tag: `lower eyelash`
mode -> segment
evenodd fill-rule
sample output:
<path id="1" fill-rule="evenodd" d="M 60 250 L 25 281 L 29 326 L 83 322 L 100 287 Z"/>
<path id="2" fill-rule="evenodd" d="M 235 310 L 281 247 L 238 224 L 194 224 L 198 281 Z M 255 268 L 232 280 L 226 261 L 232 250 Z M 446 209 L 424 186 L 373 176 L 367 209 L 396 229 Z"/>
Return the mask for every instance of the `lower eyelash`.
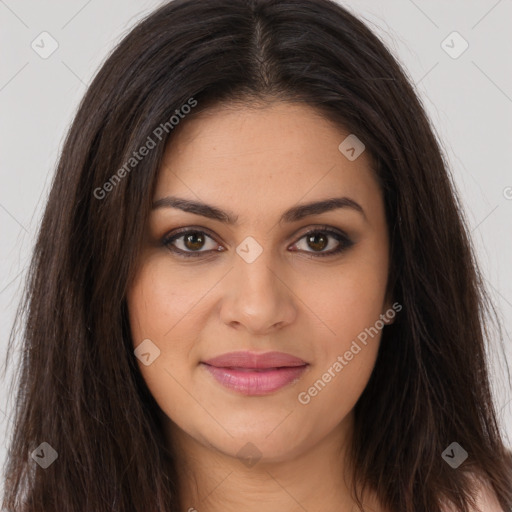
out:
<path id="1" fill-rule="evenodd" d="M 338 247 L 328 252 L 320 252 L 306 251 L 305 254 L 311 254 L 313 258 L 316 257 L 324 257 L 336 255 L 349 248 L 354 244 L 347 236 L 330 229 L 319 227 L 321 228 L 316 228 L 302 235 L 299 240 L 307 236 L 319 233 L 326 234 L 336 239 L 339 243 Z M 201 233 L 212 239 L 214 238 L 204 231 L 198 230 L 188 230 L 179 232 L 167 237 L 162 240 L 162 245 L 172 252 L 180 257 L 201 257 L 212 252 L 218 252 L 216 251 L 206 251 L 188 252 L 178 249 L 171 244 L 173 241 L 191 233 Z"/>

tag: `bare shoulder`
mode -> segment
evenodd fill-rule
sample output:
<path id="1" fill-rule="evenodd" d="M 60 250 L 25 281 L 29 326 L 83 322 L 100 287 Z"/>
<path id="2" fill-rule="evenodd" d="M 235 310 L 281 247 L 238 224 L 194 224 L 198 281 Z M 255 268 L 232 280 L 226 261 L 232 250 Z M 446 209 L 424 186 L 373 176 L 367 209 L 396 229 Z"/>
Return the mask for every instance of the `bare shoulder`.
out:
<path id="1" fill-rule="evenodd" d="M 476 493 L 476 508 L 471 508 L 470 512 L 505 512 L 499 503 L 497 496 L 489 482 L 478 474 L 472 474 L 471 477 Z M 442 512 L 457 512 L 455 508 L 451 505 L 446 507 Z"/>
<path id="2" fill-rule="evenodd" d="M 483 512 L 504 512 L 502 507 L 500 505 L 496 495 L 490 484 L 486 481 L 477 477 L 474 478 L 476 488 L 478 492 L 477 499 L 477 510 L 481 510 Z"/>

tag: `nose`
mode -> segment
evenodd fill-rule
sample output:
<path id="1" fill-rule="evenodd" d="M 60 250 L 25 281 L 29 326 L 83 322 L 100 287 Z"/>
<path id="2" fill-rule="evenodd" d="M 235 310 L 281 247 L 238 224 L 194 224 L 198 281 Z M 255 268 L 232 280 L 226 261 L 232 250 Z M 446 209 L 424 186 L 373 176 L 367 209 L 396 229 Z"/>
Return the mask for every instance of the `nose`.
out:
<path id="1" fill-rule="evenodd" d="M 292 323 L 296 316 L 298 299 L 294 293 L 292 284 L 288 273 L 271 258 L 270 251 L 264 250 L 260 256 L 253 262 L 249 263 L 237 255 L 235 259 L 233 271 L 229 272 L 229 279 L 224 281 L 225 288 L 220 312 L 222 321 L 227 325 L 239 329 L 244 329 L 253 335 L 265 335 Z"/>

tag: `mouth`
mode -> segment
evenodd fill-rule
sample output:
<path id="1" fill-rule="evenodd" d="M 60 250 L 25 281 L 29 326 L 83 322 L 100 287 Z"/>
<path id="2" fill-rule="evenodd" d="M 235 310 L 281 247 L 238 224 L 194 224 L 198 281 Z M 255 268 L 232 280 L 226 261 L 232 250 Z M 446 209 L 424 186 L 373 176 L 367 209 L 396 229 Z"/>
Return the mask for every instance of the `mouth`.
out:
<path id="1" fill-rule="evenodd" d="M 201 363 L 201 364 L 217 382 L 226 388 L 245 395 L 259 396 L 271 393 L 298 381 L 310 365 L 304 361 L 292 355 L 278 352 L 270 352 L 261 354 L 246 352 L 235 352 L 219 356 Z"/>

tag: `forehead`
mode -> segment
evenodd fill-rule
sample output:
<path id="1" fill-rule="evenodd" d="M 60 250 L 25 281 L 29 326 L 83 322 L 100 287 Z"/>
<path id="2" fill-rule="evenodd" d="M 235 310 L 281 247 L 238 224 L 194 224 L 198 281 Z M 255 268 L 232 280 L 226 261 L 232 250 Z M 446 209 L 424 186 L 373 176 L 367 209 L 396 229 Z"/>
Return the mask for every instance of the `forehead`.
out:
<path id="1" fill-rule="evenodd" d="M 184 120 L 166 148 L 160 171 L 155 195 L 155 199 L 168 195 L 179 195 L 190 198 L 212 201 L 223 198 L 223 204 L 238 204 L 241 208 L 248 205 L 270 208 L 286 203 L 306 202 L 336 195 L 347 195 L 370 203 L 380 192 L 371 167 L 371 158 L 364 152 L 352 162 L 340 151 L 339 146 L 350 134 L 341 127 L 336 126 L 311 107 L 305 105 L 278 102 L 265 107 L 223 106 L 208 110 L 193 118 Z"/>

